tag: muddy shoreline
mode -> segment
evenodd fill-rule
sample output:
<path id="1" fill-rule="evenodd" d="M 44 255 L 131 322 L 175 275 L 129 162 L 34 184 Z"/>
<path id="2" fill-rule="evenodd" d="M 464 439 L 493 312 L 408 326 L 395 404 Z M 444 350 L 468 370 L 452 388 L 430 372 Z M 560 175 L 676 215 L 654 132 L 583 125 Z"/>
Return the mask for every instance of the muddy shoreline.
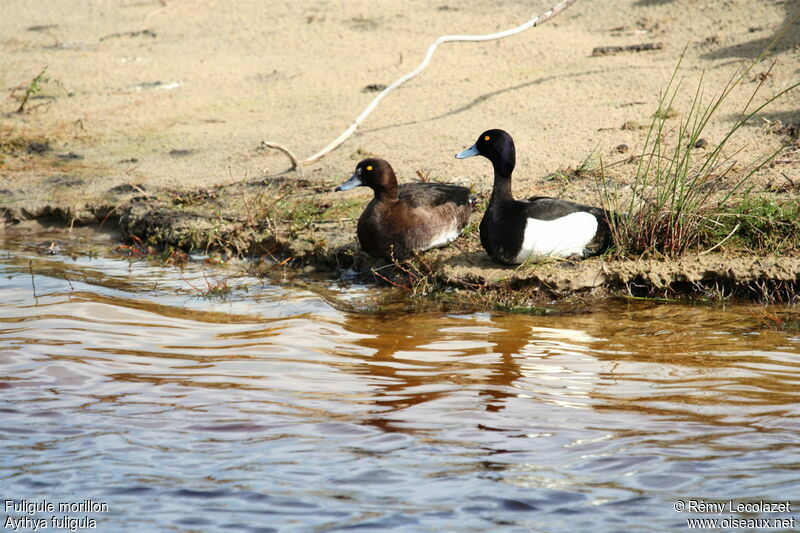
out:
<path id="1" fill-rule="evenodd" d="M 355 237 L 355 222 L 363 204 L 354 201 L 345 212 L 327 187 L 313 185 L 292 173 L 275 178 L 193 190 L 160 190 L 134 194 L 118 204 L 73 206 L 43 205 L 0 207 L 4 232 L 14 232 L 16 224 L 26 227 L 38 222 L 64 227 L 86 226 L 108 230 L 119 229 L 122 242 L 136 251 L 134 257 L 162 257 L 166 254 L 197 252 L 211 256 L 218 265 L 231 258 L 245 258 L 253 272 L 267 272 L 276 265 L 298 272 L 313 272 L 401 288 L 410 294 L 435 297 L 453 289 L 473 294 L 473 301 L 487 307 L 536 305 L 544 302 L 629 297 L 757 301 L 795 303 L 800 285 L 800 258 L 723 253 L 691 254 L 675 259 L 620 259 L 597 257 L 578 262 L 561 261 L 515 267 L 495 264 L 480 247 L 477 228 L 482 212 L 474 212 L 469 227 L 452 246 L 424 253 L 408 263 L 394 264 L 371 258 L 359 250 Z M 303 208 L 303 213 L 281 211 L 275 204 L 277 198 L 284 205 Z"/>

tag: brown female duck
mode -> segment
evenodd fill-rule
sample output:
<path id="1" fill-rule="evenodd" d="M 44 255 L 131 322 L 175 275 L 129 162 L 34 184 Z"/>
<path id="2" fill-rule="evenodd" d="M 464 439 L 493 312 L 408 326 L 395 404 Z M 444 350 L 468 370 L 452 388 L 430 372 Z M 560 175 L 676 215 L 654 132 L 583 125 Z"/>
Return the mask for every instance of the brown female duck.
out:
<path id="1" fill-rule="evenodd" d="M 370 158 L 359 162 L 352 176 L 334 190 L 343 191 L 360 186 L 370 187 L 375 195 L 359 218 L 357 229 L 358 240 L 362 248 L 371 256 L 391 260 L 402 260 L 408 258 L 412 253 L 446 245 L 456 239 L 468 222 L 472 207 L 472 202 L 468 189 L 457 185 L 438 183 L 412 183 L 398 186 L 395 174 L 389 163 L 381 159 Z"/>

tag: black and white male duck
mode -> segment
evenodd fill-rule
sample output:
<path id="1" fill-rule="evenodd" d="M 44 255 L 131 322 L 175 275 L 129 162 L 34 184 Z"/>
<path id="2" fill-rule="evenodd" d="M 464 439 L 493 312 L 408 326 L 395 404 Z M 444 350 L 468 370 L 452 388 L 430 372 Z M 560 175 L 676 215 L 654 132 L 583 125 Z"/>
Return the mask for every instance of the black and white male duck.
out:
<path id="1" fill-rule="evenodd" d="M 540 261 L 547 258 L 581 258 L 602 253 L 612 241 L 608 222 L 609 213 L 603 209 L 548 197 L 534 197 L 524 200 L 515 200 L 512 194 L 511 179 L 515 164 L 515 146 L 512 138 L 505 130 L 493 129 L 481 134 L 474 145 L 455 156 L 460 159 L 480 155 L 490 160 L 494 169 L 494 185 L 489 204 L 480 225 L 480 236 L 482 245 L 491 258 L 503 264 L 519 264 L 528 261 Z"/>
<path id="2" fill-rule="evenodd" d="M 381 159 L 369 158 L 359 162 L 352 176 L 334 190 L 343 192 L 362 185 L 373 189 L 374 196 L 361 215 L 357 225 L 357 234 L 360 245 L 370 256 L 391 260 L 405 260 L 415 252 L 443 246 L 455 240 L 468 222 L 473 203 L 467 188 L 451 184 L 435 183 L 409 183 L 398 186 L 395 174 L 389 163 Z"/>

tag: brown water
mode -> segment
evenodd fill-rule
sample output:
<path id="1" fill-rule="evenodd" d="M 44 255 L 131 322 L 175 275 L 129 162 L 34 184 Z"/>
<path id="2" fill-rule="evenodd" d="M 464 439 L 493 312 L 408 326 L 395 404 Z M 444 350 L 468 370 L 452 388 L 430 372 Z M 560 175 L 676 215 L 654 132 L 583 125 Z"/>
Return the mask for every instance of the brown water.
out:
<path id="1" fill-rule="evenodd" d="M 791 501 L 800 495 L 800 334 L 763 329 L 751 308 L 617 302 L 578 316 L 524 316 L 499 313 L 364 313 L 345 311 L 376 300 L 380 290 L 328 280 L 269 281 L 239 275 L 226 299 L 203 299 L 190 290 L 219 275 L 198 261 L 181 270 L 110 257 L 42 253 L 51 240 L 5 236 L 0 267 L 0 498 L 33 502 L 97 502 L 109 505 L 107 511 L 61 513 L 96 520 L 97 531 L 330 531 L 342 529 L 416 531 L 684 531 L 689 517 L 798 517 L 800 513 L 722 514 L 675 512 L 675 501 Z M 12 509 L 1 516 L 23 517 Z"/>

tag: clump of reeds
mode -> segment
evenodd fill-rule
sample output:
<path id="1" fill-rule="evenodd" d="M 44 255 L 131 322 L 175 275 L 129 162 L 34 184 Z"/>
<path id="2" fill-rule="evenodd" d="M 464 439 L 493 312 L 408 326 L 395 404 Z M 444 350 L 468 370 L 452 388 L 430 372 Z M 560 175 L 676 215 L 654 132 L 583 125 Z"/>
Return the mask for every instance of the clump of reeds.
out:
<path id="1" fill-rule="evenodd" d="M 755 63 L 736 72 L 721 91 L 707 102 L 704 97 L 704 84 L 702 76 L 698 83 L 688 113 L 678 115 L 678 124 L 671 128 L 667 121 L 676 115 L 672 112 L 683 81 L 676 78 L 680 68 L 680 60 L 660 97 L 657 109 L 653 116 L 638 162 L 629 198 L 623 201 L 619 190 L 612 186 L 601 165 L 600 186 L 603 206 L 612 213 L 611 228 L 616 252 L 623 256 L 650 254 L 676 257 L 688 251 L 714 248 L 730 235 L 723 236 L 716 242 L 708 242 L 710 236 L 719 235 L 720 219 L 736 216 L 731 204 L 735 194 L 746 192 L 748 179 L 778 153 L 767 153 L 742 167 L 732 156 L 724 155 L 723 151 L 734 134 L 757 113 L 776 99 L 800 85 L 792 85 L 752 109 L 753 102 L 763 83 L 764 76 L 718 145 L 701 150 L 704 146 L 703 133 L 723 102 L 742 81 Z"/>

